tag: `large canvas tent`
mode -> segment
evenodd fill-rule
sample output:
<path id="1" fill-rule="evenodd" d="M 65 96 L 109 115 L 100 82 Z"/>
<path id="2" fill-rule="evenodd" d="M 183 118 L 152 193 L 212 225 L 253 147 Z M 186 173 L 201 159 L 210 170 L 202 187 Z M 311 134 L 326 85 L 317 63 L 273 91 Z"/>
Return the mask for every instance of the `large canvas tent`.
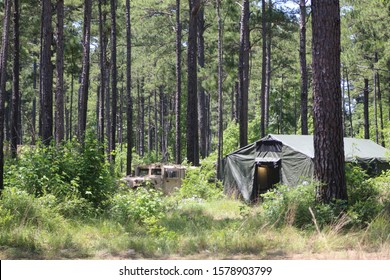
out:
<path id="1" fill-rule="evenodd" d="M 305 180 L 309 181 L 313 178 L 314 170 L 314 151 L 313 136 L 307 135 L 275 135 L 271 134 L 258 141 L 248 145 L 226 156 L 223 161 L 223 182 L 225 194 L 240 196 L 246 201 L 250 201 L 256 199 L 260 193 L 264 193 L 276 183 L 281 183 L 290 186 L 295 186 Z M 388 150 L 370 140 L 364 139 L 344 138 L 345 161 L 350 162 L 356 162 L 364 165 L 365 167 L 377 172 L 384 169 L 389 168 L 390 154 Z"/>

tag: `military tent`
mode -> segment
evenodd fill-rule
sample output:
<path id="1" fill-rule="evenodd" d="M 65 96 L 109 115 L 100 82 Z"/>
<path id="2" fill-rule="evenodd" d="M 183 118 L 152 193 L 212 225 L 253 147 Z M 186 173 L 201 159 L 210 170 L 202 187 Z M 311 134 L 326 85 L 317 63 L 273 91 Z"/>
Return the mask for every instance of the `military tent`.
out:
<path id="1" fill-rule="evenodd" d="M 275 135 L 271 134 L 258 141 L 248 145 L 226 156 L 223 161 L 223 178 L 224 192 L 229 195 L 241 196 L 244 200 L 249 201 L 257 199 L 260 194 L 265 192 L 278 182 L 290 186 L 294 186 L 306 180 L 309 181 L 313 178 L 314 168 L 314 151 L 313 136 L 309 135 Z M 344 142 L 345 158 L 346 162 L 357 162 L 374 171 L 378 172 L 389 167 L 390 154 L 388 150 L 370 140 L 364 139 L 344 138 Z"/>

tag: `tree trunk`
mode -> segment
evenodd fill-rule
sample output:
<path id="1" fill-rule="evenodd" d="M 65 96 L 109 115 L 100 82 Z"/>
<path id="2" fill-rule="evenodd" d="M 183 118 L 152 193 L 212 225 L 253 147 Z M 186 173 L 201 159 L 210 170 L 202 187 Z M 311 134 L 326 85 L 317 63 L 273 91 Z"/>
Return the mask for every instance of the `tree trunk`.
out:
<path id="1" fill-rule="evenodd" d="M 157 107 L 158 109 L 157 98 L 157 91 L 155 88 L 154 93 L 154 116 L 155 138 L 155 144 L 156 160 L 158 157 L 159 152 L 158 143 L 159 145 L 158 136 L 158 130 L 159 132 L 158 125 L 158 112 Z"/>
<path id="2" fill-rule="evenodd" d="M 301 85 L 301 132 L 303 136 L 308 134 L 308 78 L 307 72 L 306 51 L 306 0 L 300 0 L 300 46 L 299 51 L 300 63 Z"/>
<path id="3" fill-rule="evenodd" d="M 265 110 L 266 112 L 266 71 L 267 59 L 266 54 L 267 50 L 266 33 L 266 7 L 265 0 L 262 0 L 262 68 L 261 89 L 261 94 L 260 98 L 261 106 L 260 129 L 261 137 L 264 137 L 266 133 L 265 121 L 266 115 Z"/>
<path id="4" fill-rule="evenodd" d="M 42 133 L 41 137 L 44 144 L 49 145 L 52 139 L 53 135 L 53 66 L 51 60 L 51 56 L 52 54 L 51 49 L 53 33 L 52 28 L 52 9 L 50 0 L 43 0 L 42 4 L 43 20 L 43 35 L 42 58 L 42 70 L 41 74 L 42 92 L 41 100 L 42 108 L 41 112 L 42 114 L 41 121 L 42 119 Z"/>
<path id="5" fill-rule="evenodd" d="M 162 85 L 160 85 L 159 88 L 159 96 L 160 120 L 160 127 L 161 131 L 160 140 L 160 145 L 162 157 L 163 159 L 165 156 L 166 151 L 165 140 L 165 100 L 164 89 Z"/>
<path id="6" fill-rule="evenodd" d="M 222 67 L 223 63 L 222 58 L 223 60 L 222 45 L 222 28 L 221 15 L 220 10 L 221 0 L 216 0 L 217 19 L 218 25 L 218 147 L 217 170 L 217 179 L 222 179 L 222 168 L 223 144 L 223 110 L 222 105 L 223 107 L 222 96 L 222 89 L 223 69 Z"/>
<path id="7" fill-rule="evenodd" d="M 32 106 L 31 119 L 31 145 L 35 145 L 36 139 L 36 99 L 37 79 L 37 64 L 36 60 L 34 60 L 33 65 L 33 86 L 34 94 Z"/>
<path id="8" fill-rule="evenodd" d="M 4 14 L 3 25 L 2 42 L 0 54 L 0 198 L 4 187 L 3 179 L 4 173 L 4 153 L 3 149 L 4 143 L 4 116 L 6 84 L 6 74 L 8 53 L 10 21 L 11 11 L 11 0 L 4 0 Z"/>
<path id="9" fill-rule="evenodd" d="M 239 121 L 240 147 L 246 146 L 248 143 L 248 101 L 249 79 L 249 47 L 250 49 L 249 40 L 249 0 L 243 0 L 240 27 L 240 40 L 239 63 L 239 86 L 240 106 L 239 115 L 240 113 Z"/>
<path id="10" fill-rule="evenodd" d="M 313 83 L 314 105 L 314 171 L 315 177 L 321 184 L 317 189 L 318 199 L 327 204 L 336 199 L 346 200 L 347 196 L 346 183 L 345 183 L 343 129 L 342 119 L 340 75 L 340 12 L 339 1 L 329 0 L 312 0 L 312 6 L 313 58 Z"/>
<path id="11" fill-rule="evenodd" d="M 353 127 L 352 112 L 351 97 L 350 90 L 350 86 L 348 70 L 346 67 L 345 72 L 347 86 L 347 90 L 348 100 L 349 105 L 348 106 L 350 129 L 350 137 L 353 137 Z"/>
<path id="12" fill-rule="evenodd" d="M 126 157 L 127 161 L 126 170 L 126 176 L 131 174 L 132 157 L 133 137 L 132 139 L 133 133 L 133 126 L 132 124 L 133 120 L 132 107 L 131 84 L 131 15 L 131 11 L 130 0 L 126 0 L 126 111 L 127 129 L 127 133 L 126 137 L 127 145 Z"/>
<path id="13" fill-rule="evenodd" d="M 92 0 L 84 0 L 84 14 L 83 37 L 83 53 L 82 64 L 81 83 L 79 93 L 78 112 L 78 138 L 80 142 L 84 141 L 86 129 L 87 117 L 88 94 L 89 86 L 90 52 L 90 32 L 91 26 L 92 4 Z"/>
<path id="14" fill-rule="evenodd" d="M 180 0 L 176 0 L 176 85 L 175 108 L 176 124 L 175 147 L 175 160 L 177 164 L 181 164 L 181 33 L 180 10 Z"/>
<path id="15" fill-rule="evenodd" d="M 382 98 L 382 94 L 380 84 L 380 76 L 378 72 L 378 70 L 375 71 L 375 75 L 377 90 L 377 98 L 379 109 L 379 113 L 380 135 L 380 141 L 382 146 L 385 147 L 384 132 L 384 128 L 383 111 Z M 378 54 L 379 53 L 375 52 L 375 63 L 379 62 L 378 61 Z"/>
<path id="16" fill-rule="evenodd" d="M 64 36 L 63 32 L 64 24 L 64 0 L 57 0 L 57 40 L 56 49 L 57 53 L 56 58 L 56 68 L 57 72 L 56 83 L 56 102 L 55 125 L 55 130 L 56 128 L 55 137 L 56 143 L 59 144 L 64 140 L 64 80 Z"/>
<path id="17" fill-rule="evenodd" d="M 268 129 L 269 119 L 269 107 L 271 80 L 271 51 L 272 29 L 272 25 L 271 21 L 272 13 L 272 2 L 273 1 L 269 0 L 268 5 L 267 21 L 266 36 L 267 36 L 266 43 L 266 73 L 265 94 L 265 100 L 264 104 L 265 108 L 265 115 L 264 119 L 265 123 L 264 125 L 265 127 L 265 131 L 266 133 Z"/>
<path id="18" fill-rule="evenodd" d="M 111 91 L 112 97 L 111 102 L 112 108 L 111 117 L 112 115 L 111 127 L 110 156 L 110 160 L 113 164 L 115 161 L 115 154 L 111 152 L 115 150 L 116 144 L 116 137 L 117 115 L 117 98 L 118 94 L 117 85 L 117 49 L 116 51 L 117 45 L 116 40 L 117 36 L 116 31 L 116 0 L 110 0 L 111 12 Z"/>
<path id="19" fill-rule="evenodd" d="M 207 127 L 208 125 L 206 119 L 207 114 L 206 99 L 206 94 L 204 89 L 202 85 L 202 79 L 198 79 L 198 102 L 199 124 L 199 140 L 200 154 L 201 158 L 205 158 L 207 155 L 207 131 L 208 131 Z M 201 69 L 205 67 L 204 38 L 205 23 L 204 18 L 204 10 L 203 5 L 198 14 L 198 19 L 197 17 L 198 27 L 197 25 L 198 33 L 198 65 Z"/>
<path id="20" fill-rule="evenodd" d="M 105 73 L 106 57 L 105 33 L 104 30 L 105 18 L 102 11 L 103 0 L 99 0 L 98 4 L 99 22 L 99 46 L 100 44 L 99 53 L 100 75 L 100 84 L 98 118 L 98 139 L 103 146 L 104 142 L 104 124 L 105 126 L 104 115 L 105 101 L 106 77 Z"/>
<path id="21" fill-rule="evenodd" d="M 199 165 L 199 156 L 198 117 L 197 84 L 197 16 L 200 6 L 200 0 L 189 0 L 189 14 L 190 18 L 188 36 L 188 55 L 187 59 L 188 71 L 188 84 L 187 91 L 188 89 L 187 102 L 187 131 L 186 135 L 187 141 L 187 160 L 195 166 Z"/>
<path id="22" fill-rule="evenodd" d="M 364 120 L 364 138 L 366 139 L 370 139 L 369 126 L 369 95 L 368 84 L 368 80 L 366 77 L 364 80 Z"/>
<path id="23" fill-rule="evenodd" d="M 20 58 L 19 51 L 20 53 L 19 26 L 20 11 L 19 6 L 19 0 L 14 0 L 14 13 L 13 17 L 14 27 L 14 40 L 13 73 L 13 85 L 11 111 L 11 154 L 12 158 L 17 158 L 17 145 L 19 142 L 20 135 L 19 134 L 19 129 L 18 122 L 20 114 L 20 94 L 19 90 L 20 62 Z"/>
<path id="24" fill-rule="evenodd" d="M 70 110 L 69 123 L 69 130 L 70 128 L 69 135 L 70 139 L 74 138 L 73 137 L 73 105 L 74 87 L 74 75 L 72 72 L 71 77 L 71 88 L 70 105 L 69 112 Z"/>

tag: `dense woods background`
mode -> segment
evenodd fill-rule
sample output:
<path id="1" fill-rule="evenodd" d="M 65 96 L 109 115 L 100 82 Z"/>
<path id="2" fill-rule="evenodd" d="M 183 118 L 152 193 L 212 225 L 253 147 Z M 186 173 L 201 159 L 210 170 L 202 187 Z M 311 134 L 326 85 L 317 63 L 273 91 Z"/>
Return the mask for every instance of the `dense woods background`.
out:
<path id="1" fill-rule="evenodd" d="M 86 129 L 93 130 L 109 152 L 128 142 L 140 156 L 153 155 L 153 159 L 180 162 L 185 158 L 195 164 L 223 145 L 221 130 L 240 124 L 239 145 L 242 146 L 268 133 L 313 133 L 312 111 L 311 18 L 310 3 L 303 1 L 181 1 L 19 1 L 2 1 L 2 13 L 4 34 L 2 48 L 8 61 L 3 61 L 4 89 L 2 95 L 4 106 L 4 142 L 16 157 L 16 145 L 34 145 L 39 138 L 44 143 L 67 141 L 77 135 L 81 142 Z M 344 136 L 371 138 L 384 146 L 389 134 L 390 65 L 387 24 L 389 20 L 389 4 L 385 1 L 341 1 L 341 74 Z M 225 154 L 234 147 L 226 147 L 221 154 Z"/>
<path id="2" fill-rule="evenodd" d="M 370 179 L 364 171 L 353 165 L 344 166 L 342 136 L 371 139 L 385 147 L 390 147 L 390 2 L 385 0 L 343 0 L 339 1 L 271 0 L 254 1 L 220 0 L 161 1 L 157 0 L 0 0 L 1 35 L 0 69 L 0 188 L 3 192 L 0 207 L 0 255 L 19 257 L 27 252 L 38 258 L 89 257 L 105 247 L 111 255 L 132 248 L 142 257 L 209 252 L 216 254 L 262 254 L 268 248 L 275 249 L 281 244 L 293 252 L 297 250 L 294 244 L 305 244 L 302 250 L 368 248 L 388 251 L 390 197 L 388 172 Z M 314 183 L 292 189 L 282 186 L 263 195 L 261 206 L 251 208 L 238 201 L 224 200 L 220 182 L 222 157 L 232 151 L 269 134 L 314 134 L 316 153 L 316 178 L 329 186 L 321 189 Z M 131 174 L 135 164 L 157 162 L 192 164 L 201 168 L 189 168 L 182 186 L 172 197 L 164 197 L 151 187 L 132 192 L 121 184 L 119 178 Z M 344 228 L 356 230 L 356 234 L 339 234 Z M 284 236 L 295 237 L 295 241 L 283 240 Z M 284 229 L 275 233 L 274 226 Z"/>

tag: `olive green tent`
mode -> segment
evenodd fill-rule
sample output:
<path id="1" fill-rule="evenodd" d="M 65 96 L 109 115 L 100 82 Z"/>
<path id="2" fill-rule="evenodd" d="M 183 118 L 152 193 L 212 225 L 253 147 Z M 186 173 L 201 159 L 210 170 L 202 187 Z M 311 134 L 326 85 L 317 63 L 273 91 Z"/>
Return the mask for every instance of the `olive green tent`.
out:
<path id="1" fill-rule="evenodd" d="M 241 196 L 244 200 L 249 201 L 256 199 L 260 193 L 264 193 L 276 183 L 281 183 L 290 186 L 294 186 L 305 181 L 309 181 L 313 178 L 314 168 L 314 153 L 313 136 L 307 135 L 275 135 L 271 134 L 258 141 L 242 148 L 226 156 L 223 161 L 223 183 L 225 193 L 229 195 Z M 389 168 L 390 154 L 388 150 L 370 140 L 364 139 L 344 138 L 345 161 L 350 162 L 357 162 L 363 164 L 365 167 L 377 172 L 383 169 Z"/>

